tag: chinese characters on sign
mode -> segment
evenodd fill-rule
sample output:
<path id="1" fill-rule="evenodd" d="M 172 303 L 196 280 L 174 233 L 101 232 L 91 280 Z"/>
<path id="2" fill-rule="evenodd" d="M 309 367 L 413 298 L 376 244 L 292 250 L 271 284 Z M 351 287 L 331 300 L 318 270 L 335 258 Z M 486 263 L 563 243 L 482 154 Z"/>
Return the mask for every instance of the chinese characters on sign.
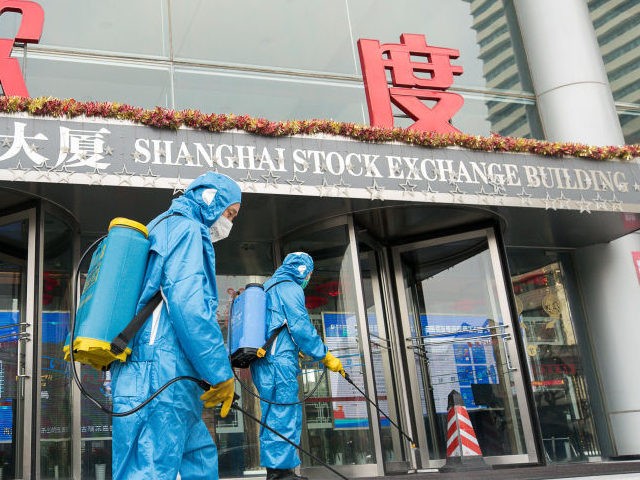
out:
<path id="1" fill-rule="evenodd" d="M 426 149 L 415 146 L 393 144 L 365 144 L 337 139 L 319 139 L 292 136 L 285 142 L 278 138 L 263 137 L 237 132 L 198 132 L 188 129 L 168 131 L 116 122 L 81 119 L 70 120 L 36 119 L 17 115 L 0 117 L 0 180 L 12 181 L 173 188 L 175 193 L 182 191 L 191 180 L 209 169 L 225 173 L 240 182 L 244 190 L 259 193 L 277 192 L 302 195 L 365 198 L 373 200 L 412 200 L 436 203 L 460 203 L 482 205 L 526 206 L 551 210 L 575 210 L 588 214 L 593 211 L 624 212 L 624 227 L 631 230 L 640 217 L 640 179 L 637 162 L 597 162 L 568 157 L 561 163 L 538 156 L 503 153 L 498 157 L 455 149 Z"/>
<path id="2" fill-rule="evenodd" d="M 20 26 L 15 38 L 10 39 L 0 38 L 0 84 L 5 96 L 29 96 L 22 74 L 18 60 L 11 57 L 11 52 L 15 43 L 38 43 L 42 33 L 44 18 L 44 12 L 41 6 L 36 2 L 24 0 L 0 0 L 0 15 L 6 12 L 13 12 L 22 14 Z"/>
<path id="3" fill-rule="evenodd" d="M 409 129 L 442 133 L 460 132 L 449 123 L 453 115 L 462 107 L 464 100 L 460 95 L 446 91 L 453 83 L 453 76 L 463 74 L 462 66 L 453 66 L 450 61 L 459 57 L 459 50 L 431 46 L 427 45 L 425 36 L 416 34 L 401 34 L 401 44 L 380 44 L 378 40 L 362 39 L 358 40 L 358 47 L 371 125 L 387 128 L 393 128 L 393 119 L 392 104 L 411 117 L 416 122 Z M 390 73 L 392 86 L 388 87 L 387 76 L 387 69 Z M 426 59 L 423 61 L 415 61 L 416 57 Z"/>
<path id="4" fill-rule="evenodd" d="M 92 130 L 82 129 L 71 129 L 60 125 L 59 130 L 60 147 L 58 157 L 54 167 L 87 167 L 101 169 L 108 167 L 109 163 L 101 162 L 105 154 L 111 154 L 111 148 L 105 145 L 105 135 L 111 134 L 109 130 L 103 127 Z M 36 151 L 42 146 L 37 144 L 33 141 L 47 141 L 49 137 L 39 132 L 32 136 L 25 135 L 25 128 L 28 124 L 21 122 L 14 122 L 14 135 L 0 135 L 1 145 L 9 148 L 0 157 L 0 162 L 14 157 L 22 153 L 34 163 L 39 166 L 46 166 L 47 158 Z"/>

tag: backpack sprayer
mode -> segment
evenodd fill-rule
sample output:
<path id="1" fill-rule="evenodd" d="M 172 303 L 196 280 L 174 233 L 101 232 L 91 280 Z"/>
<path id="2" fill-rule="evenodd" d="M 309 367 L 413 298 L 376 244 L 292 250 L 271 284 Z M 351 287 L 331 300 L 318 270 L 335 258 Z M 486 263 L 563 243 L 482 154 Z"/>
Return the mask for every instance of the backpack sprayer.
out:
<path id="1" fill-rule="evenodd" d="M 198 378 L 187 376 L 176 377 L 165 384 L 139 405 L 129 411 L 116 412 L 105 406 L 88 392 L 81 383 L 75 365 L 75 360 L 99 370 L 106 370 L 114 360 L 125 362 L 131 351 L 126 345 L 162 299 L 159 291 L 138 314 L 134 315 L 141 291 L 148 258 L 150 244 L 147 229 L 143 224 L 119 216 L 110 223 L 107 235 L 100 237 L 87 248 L 81 257 L 75 272 L 74 291 L 78 292 L 80 267 L 87 254 L 97 246 L 90 263 L 89 269 L 77 311 L 71 310 L 71 330 L 63 348 L 65 360 L 70 362 L 74 380 L 83 395 L 101 410 L 111 416 L 118 417 L 128 416 L 142 409 L 173 383 L 182 380 L 193 381 L 206 391 L 211 387 L 208 383 Z"/>
<path id="2" fill-rule="evenodd" d="M 252 283 L 246 285 L 245 290 L 241 292 L 236 292 L 231 304 L 228 337 L 228 342 L 232 366 L 238 368 L 247 368 L 254 360 L 264 357 L 281 331 L 285 328 L 286 324 L 276 329 L 265 342 L 266 334 L 266 321 L 267 301 L 266 292 L 262 284 Z M 398 424 L 380 409 L 379 405 L 367 396 L 363 390 L 359 388 L 345 371 L 343 377 L 370 403 L 374 406 L 377 412 L 385 417 L 410 443 L 410 448 L 415 449 L 416 445 L 412 438 L 403 431 Z M 247 412 L 241 409 L 234 400 L 232 408 L 239 410 L 246 416 L 256 421 L 269 430 L 341 477 L 345 478 L 331 467 L 285 437 Z M 253 393 L 233 372 L 243 389 L 253 396 L 267 403 L 284 406 L 300 404 L 312 395 L 322 382 L 321 376 L 313 390 L 299 402 L 283 403 L 266 400 Z M 266 288 L 268 290 L 279 283 L 291 280 L 282 280 Z M 326 367 L 322 375 L 326 375 Z"/>
<path id="3" fill-rule="evenodd" d="M 274 286 L 292 280 L 281 280 L 271 285 L 265 290 L 263 285 L 259 283 L 250 283 L 246 285 L 244 290 L 236 292 L 232 298 L 229 317 L 228 342 L 231 363 L 234 368 L 248 368 L 253 361 L 265 357 L 280 333 L 287 325 L 283 325 L 277 328 L 267 339 L 266 311 L 268 307 L 266 292 Z M 264 399 L 255 393 L 241 381 L 234 369 L 234 375 L 243 390 L 252 396 L 266 403 L 284 406 L 302 404 L 311 396 L 320 385 L 326 373 L 326 368 L 323 372 L 316 385 L 303 399 L 297 402 L 283 403 Z"/>
<path id="4" fill-rule="evenodd" d="M 115 412 L 98 401 L 82 385 L 75 367 L 75 360 L 99 370 L 106 370 L 114 360 L 125 362 L 131 351 L 127 344 L 162 300 L 161 293 L 157 292 L 138 314 L 134 315 L 141 292 L 148 258 L 150 244 L 146 227 L 135 221 L 120 217 L 113 219 L 109 226 L 108 234 L 97 239 L 83 252 L 74 275 L 74 291 L 78 291 L 81 265 L 88 253 L 98 246 L 91 260 L 83 291 L 76 312 L 71 312 L 71 330 L 63 348 L 65 360 L 70 361 L 74 380 L 83 394 L 102 411 L 114 417 L 128 416 L 142 409 L 172 384 L 182 380 L 194 381 L 206 392 L 211 387 L 206 381 L 190 376 L 179 376 L 166 383 L 139 405 L 125 412 Z M 232 367 L 247 368 L 253 360 L 264 357 L 285 325 L 277 328 L 266 341 L 266 292 L 261 284 L 250 284 L 233 299 L 230 316 L 228 342 Z M 348 480 L 333 468 L 285 437 L 244 410 L 234 401 L 232 407 L 260 424 L 342 478 Z M 344 378 L 355 388 L 411 442 L 411 447 L 415 448 L 414 441 L 399 428 L 350 378 L 345 372 Z M 319 387 L 319 383 L 302 401 L 278 405 L 293 405 L 304 402 Z M 250 389 L 240 382 L 244 389 L 256 396 Z M 268 403 L 277 403 L 259 398 Z M 161 221 L 174 214 L 163 217 Z"/>

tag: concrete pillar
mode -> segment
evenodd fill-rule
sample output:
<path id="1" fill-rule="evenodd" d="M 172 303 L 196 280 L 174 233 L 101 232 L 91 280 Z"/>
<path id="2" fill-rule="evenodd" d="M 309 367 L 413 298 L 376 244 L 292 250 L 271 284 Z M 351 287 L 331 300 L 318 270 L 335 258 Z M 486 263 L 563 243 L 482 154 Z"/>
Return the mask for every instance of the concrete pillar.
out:
<path id="1" fill-rule="evenodd" d="M 612 442 L 610 456 L 640 455 L 640 384 L 638 380 L 638 340 L 640 336 L 640 280 L 637 275 L 632 252 L 640 252 L 640 233 L 633 233 L 609 243 L 579 249 L 575 254 L 575 264 L 587 317 L 588 330 L 603 397 L 604 419 L 609 428 Z M 593 412 L 596 416 L 601 412 Z"/>
<path id="2" fill-rule="evenodd" d="M 576 142 L 592 145 L 624 145 L 624 139 L 586 0 L 513 0 L 530 69 L 539 113 L 546 139 L 551 141 Z M 600 409 L 593 408 L 604 456 L 640 455 L 640 382 L 636 381 L 638 341 L 640 337 L 640 287 L 630 251 L 640 251 L 640 234 L 635 233 L 606 244 L 591 246 L 577 250 L 574 256 L 577 275 L 585 306 L 586 322 L 598 378 L 591 381 L 591 388 L 600 385 L 600 396 L 595 390 L 591 393 Z"/>
<path id="3" fill-rule="evenodd" d="M 514 0 L 514 5 L 531 74 L 538 110 L 546 139 L 550 141 L 575 142 L 593 145 L 624 145 L 624 139 L 593 26 L 589 13 L 586 0 Z"/>

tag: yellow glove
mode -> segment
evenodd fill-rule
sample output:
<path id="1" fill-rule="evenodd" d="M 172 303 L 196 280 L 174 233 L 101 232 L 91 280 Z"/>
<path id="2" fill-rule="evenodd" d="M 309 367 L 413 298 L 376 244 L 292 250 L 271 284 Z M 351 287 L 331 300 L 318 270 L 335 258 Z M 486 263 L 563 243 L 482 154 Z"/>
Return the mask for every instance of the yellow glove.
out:
<path id="1" fill-rule="evenodd" d="M 329 350 L 326 355 L 321 362 L 331 371 L 340 373 L 345 378 L 345 371 L 342 364 L 340 360 L 333 355 Z"/>
<path id="2" fill-rule="evenodd" d="M 211 387 L 209 390 L 202 394 L 200 398 L 204 403 L 204 408 L 213 408 L 222 403 L 220 415 L 223 419 L 227 416 L 229 412 L 234 399 L 235 390 L 234 379 L 230 378 Z"/>

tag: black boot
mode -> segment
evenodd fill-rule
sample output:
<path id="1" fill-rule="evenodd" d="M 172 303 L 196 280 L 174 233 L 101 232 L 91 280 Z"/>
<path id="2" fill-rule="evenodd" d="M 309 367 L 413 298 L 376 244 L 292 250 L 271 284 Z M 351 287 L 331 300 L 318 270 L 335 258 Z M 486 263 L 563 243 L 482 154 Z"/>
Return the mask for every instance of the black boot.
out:
<path id="1" fill-rule="evenodd" d="M 284 470 L 284 475 L 278 478 L 282 480 L 308 480 L 308 478 L 306 477 L 300 476 L 295 473 L 295 470 L 291 469 L 289 470 Z"/>
<path id="2" fill-rule="evenodd" d="M 285 478 L 285 476 L 288 472 L 288 470 L 271 468 L 268 467 L 266 468 L 267 472 L 266 480 L 279 480 Z"/>

